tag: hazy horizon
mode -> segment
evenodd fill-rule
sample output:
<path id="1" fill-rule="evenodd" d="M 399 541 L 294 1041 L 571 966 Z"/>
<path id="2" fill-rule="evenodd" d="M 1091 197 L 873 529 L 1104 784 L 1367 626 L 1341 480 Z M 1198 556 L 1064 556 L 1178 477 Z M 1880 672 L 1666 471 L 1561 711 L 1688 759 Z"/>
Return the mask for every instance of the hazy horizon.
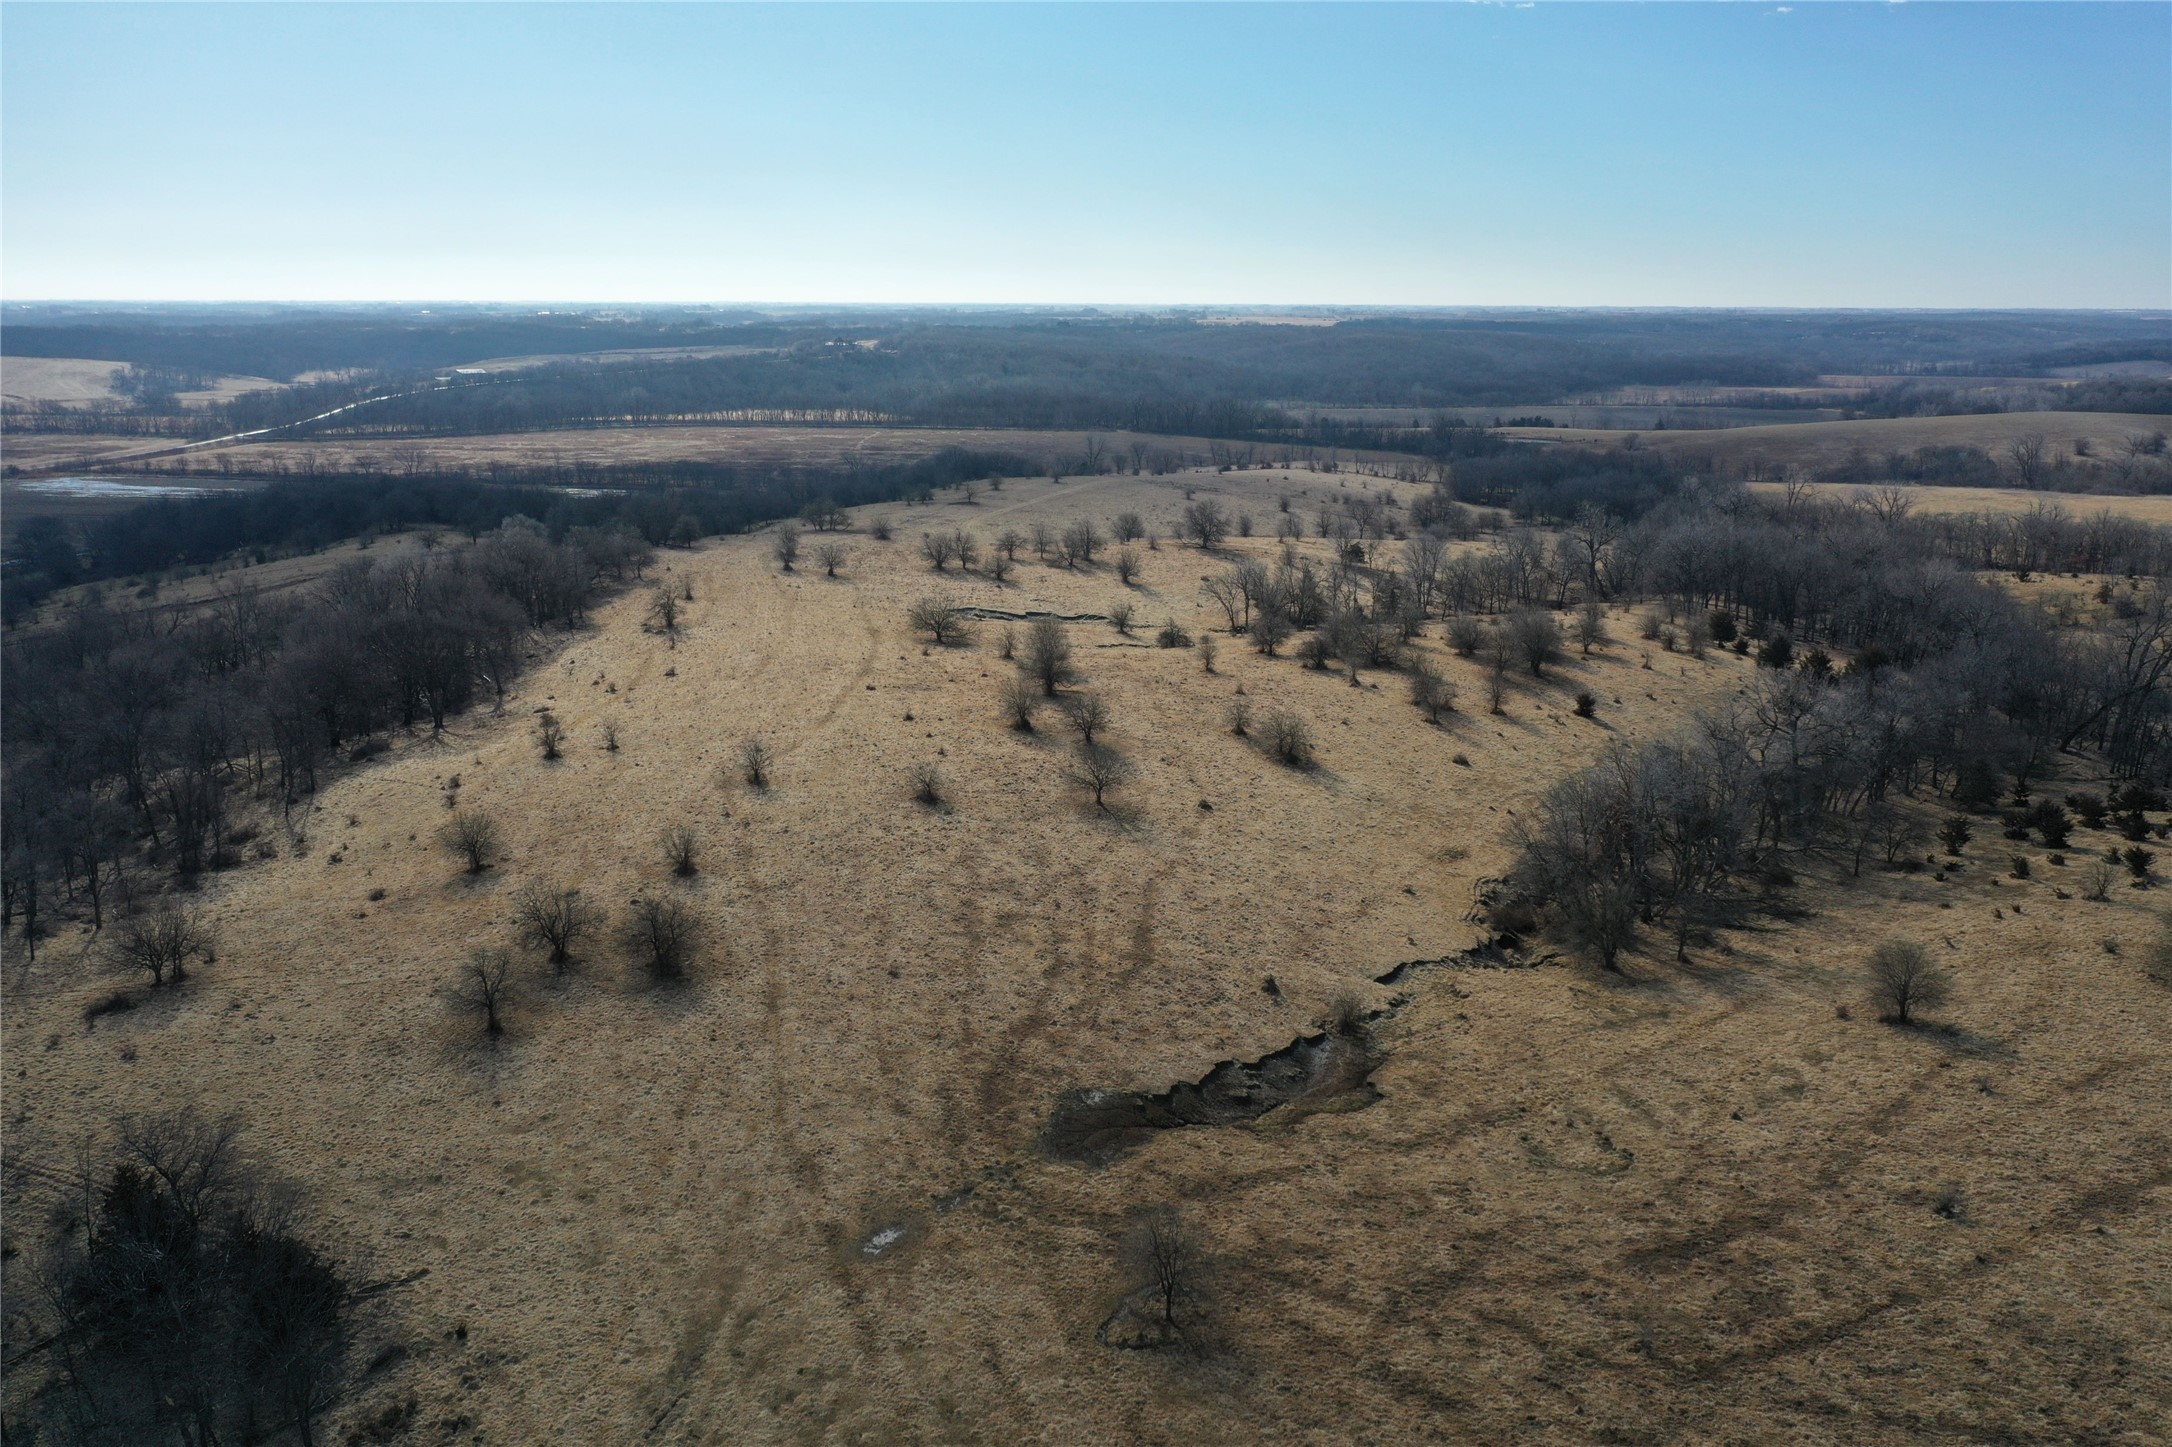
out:
<path id="1" fill-rule="evenodd" d="M 2172 95 L 2172 9 L 2162 5 L 1142 6 L 86 6 L 6 5 L 0 292 L 7 300 L 572 305 L 2067 310 L 2149 310 L 2172 303 Z"/>

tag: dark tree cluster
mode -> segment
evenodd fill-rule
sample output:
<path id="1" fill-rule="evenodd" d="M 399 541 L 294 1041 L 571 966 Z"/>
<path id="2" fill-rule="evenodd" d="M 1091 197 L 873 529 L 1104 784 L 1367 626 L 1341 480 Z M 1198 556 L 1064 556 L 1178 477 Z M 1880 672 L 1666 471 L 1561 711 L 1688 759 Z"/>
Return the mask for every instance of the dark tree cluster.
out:
<path id="1" fill-rule="evenodd" d="M 9 535 L 4 607 L 10 627 L 54 590 L 67 585 L 214 565 L 236 557 L 252 562 L 319 550 L 346 538 L 436 527 L 478 539 L 514 517 L 538 518 L 550 541 L 563 544 L 589 537 L 632 538 L 641 550 L 739 531 L 816 506 L 826 521 L 842 506 L 932 495 L 934 489 L 993 474 L 1031 472 L 1035 464 L 1013 455 L 948 447 L 916 462 L 882 467 L 780 470 L 693 461 L 616 466 L 574 463 L 441 470 L 424 456 L 414 470 L 361 469 L 352 473 L 292 476 L 280 465 L 265 486 L 204 496 L 152 500 L 81 527 L 50 517 L 28 518 Z M 249 465 L 234 463 L 227 476 L 255 476 Z"/>
<path id="2" fill-rule="evenodd" d="M 205 1444 L 266 1441 L 292 1430 L 303 1443 L 315 1442 L 317 1417 L 339 1398 L 351 1377 L 357 1287 L 306 1233 L 294 1193 L 243 1158 L 237 1123 L 184 1113 L 122 1121 L 115 1155 L 45 1179 L 61 1229 L 42 1265 L 43 1292 L 11 1291 L 11 1311 L 38 1311 L 29 1303 L 42 1297 L 45 1334 L 33 1365 L 11 1360 L 11 1374 L 44 1368 L 48 1375 L 30 1410 L 59 1439 L 132 1447 L 150 1443 Z"/>
<path id="3" fill-rule="evenodd" d="M 343 564 L 301 598 L 242 592 L 169 613 L 88 603 L 68 610 L 49 628 L 17 634 L 6 646 L 0 720 L 7 739 L 0 824 L 0 927 L 19 921 L 34 937 L 41 914 L 57 900 L 81 908 L 102 925 L 109 890 L 128 887 L 128 864 L 139 859 L 166 865 L 183 877 L 235 863 L 256 832 L 239 807 L 258 800 L 284 811 L 315 787 L 327 764 L 375 752 L 392 730 L 441 729 L 461 710 L 504 697 L 535 629 L 579 619 L 597 593 L 647 554 L 640 540 L 595 532 L 553 544 L 538 526 L 519 520 L 465 548 L 419 549 Z"/>

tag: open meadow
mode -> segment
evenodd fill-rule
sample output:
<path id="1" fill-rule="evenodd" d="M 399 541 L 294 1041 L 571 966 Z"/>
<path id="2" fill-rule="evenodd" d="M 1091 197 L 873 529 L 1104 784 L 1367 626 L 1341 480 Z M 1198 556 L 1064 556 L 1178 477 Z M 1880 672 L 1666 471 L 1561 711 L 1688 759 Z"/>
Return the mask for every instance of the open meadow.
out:
<path id="1" fill-rule="evenodd" d="M 2040 436 L 2047 448 L 2072 452 L 2078 443 L 2086 443 L 2100 456 L 2115 456 L 2130 438 L 2162 433 L 2167 425 L 2164 415 L 2059 411 L 1802 422 L 1708 430 L 1627 431 L 1571 428 L 1506 428 L 1504 434 L 1523 440 L 1592 446 L 1619 446 L 1628 441 L 1692 462 L 1737 470 L 1754 461 L 1770 468 L 1791 466 L 1810 469 L 1842 463 L 1858 452 L 1874 457 L 1923 447 L 1974 446 L 1995 454 L 2018 438 Z"/>
<path id="2" fill-rule="evenodd" d="M 2156 524 L 2172 524 L 2172 496 L 2053 492 L 2008 488 L 1986 488 L 1905 484 L 1860 484 L 1832 483 L 1813 485 L 1811 494 L 1843 501 L 1868 500 L 1894 494 L 1907 498 L 1914 508 L 1927 512 L 2002 516 L 2028 512 L 2041 507 L 2056 507 L 2077 518 L 2104 514 Z M 1746 485 L 1753 494 L 1771 499 L 1786 496 L 1787 484 L 1753 482 Z"/>
<path id="3" fill-rule="evenodd" d="M 975 502 L 862 507 L 780 567 L 774 529 L 660 553 L 649 578 L 681 599 L 666 629 L 643 585 L 544 641 L 509 695 L 335 775 L 291 821 L 261 805 L 243 863 L 202 880 L 217 958 L 118 1014 L 91 1009 L 125 985 L 84 925 L 67 924 L 7 967 L 8 1156 L 54 1164 L 113 1116 L 190 1105 L 247 1119 L 246 1147 L 302 1184 L 325 1248 L 376 1282 L 369 1347 L 390 1349 L 329 1412 L 321 1441 L 955 1443 L 2163 1441 L 2172 1373 L 2172 992 L 2144 973 L 2160 890 L 2087 898 L 2075 881 L 2112 835 L 2081 830 L 2064 864 L 1986 831 L 1950 869 L 1896 873 L 1817 853 L 1770 908 L 1689 945 L 1647 934 L 1612 975 L 1552 947 L 1496 948 L 1473 902 L 1514 863 L 1509 831 L 1564 774 L 1751 695 L 1763 672 L 1751 657 L 1663 649 L 1620 607 L 1603 613 L 1609 639 L 1487 699 L 1487 669 L 1426 632 L 1413 647 L 1461 690 L 1437 725 L 1411 703 L 1405 674 L 1257 654 L 1202 595 L 1201 580 L 1279 544 L 1235 535 L 1210 554 L 1176 539 L 1188 491 L 1271 533 L 1284 495 L 1308 525 L 1294 555 L 1329 564 L 1309 522 L 1325 500 L 1420 489 L 1320 472 L 1013 480 Z M 1050 1128 L 1068 1091 L 1159 1092 L 1308 1039 L 1339 1061 L 1254 1119 L 1081 1136 Z M 687 979 L 650 984 L 615 937 L 598 936 L 562 974 L 513 940 L 516 897 L 544 882 L 618 915 L 639 898 L 678 901 L 700 932 Z M 1204 1244 L 1196 1352 L 1133 1351 L 1119 1247 L 1142 1207 L 1181 1207 Z M 1057 709 L 1016 730 L 999 699 L 1031 617 L 1056 617 L 1128 774 L 1096 809 Z M 1955 977 L 1939 1031 L 1881 1025 L 1864 1001 L 1863 956 L 1895 935 L 1920 940 Z M 1133 513 L 1159 537 L 1127 586 L 1111 545 L 1077 568 L 1037 558 L 1031 532 Z M 476 947 L 513 952 L 504 1036 L 491 1040 L 449 992 Z M 1028 538 L 1008 579 L 929 566 L 919 539 L 966 528 L 986 553 L 1009 528 Z M 489 815 L 501 843 L 482 871 L 465 874 L 437 840 L 454 815 Z M 1316 768 L 1278 763 L 1262 725 L 1284 710 L 1311 730 Z M 930 597 L 970 609 L 968 635 L 942 646 L 906 621 Z M 10 1249 L 55 1206 L 17 1198 Z M 697 858 L 675 876 L 663 841 L 683 825 Z M 1155 646 L 1165 619 L 1219 648 Z M 561 758 L 539 756 L 544 712 L 564 728 Z M 746 740 L 769 750 L 763 785 L 746 782 Z M 38 1377 L 10 1371 L 13 1411 Z"/>
<path id="4" fill-rule="evenodd" d="M 66 407 L 125 404 L 126 396 L 114 387 L 114 379 L 128 368 L 126 363 L 88 359 L 11 356 L 0 362 L 0 399 L 11 405 L 57 404 Z M 185 407 L 208 407 L 251 392 L 281 385 L 269 378 L 241 375 L 220 375 L 207 387 L 177 391 L 174 401 Z"/>

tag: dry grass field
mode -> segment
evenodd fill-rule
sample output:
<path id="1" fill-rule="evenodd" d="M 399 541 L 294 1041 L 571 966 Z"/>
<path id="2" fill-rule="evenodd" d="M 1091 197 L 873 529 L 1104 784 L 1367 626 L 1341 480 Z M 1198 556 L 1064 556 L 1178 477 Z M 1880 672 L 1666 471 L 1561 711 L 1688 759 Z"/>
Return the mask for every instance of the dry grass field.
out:
<path id="1" fill-rule="evenodd" d="M 1922 512 L 1995 514 L 2022 513 L 2041 505 L 2056 506 L 2079 518 L 2103 512 L 2152 523 L 2172 524 L 2172 497 L 2036 491 L 2013 488 L 1952 487 L 1904 484 L 1899 487 Z M 1891 485 L 1861 484 L 1817 484 L 1812 494 L 1825 498 L 1853 499 L 1893 490 Z M 1749 491 L 1769 496 L 1783 496 L 1786 485 L 1777 483 L 1750 483 Z"/>
<path id="2" fill-rule="evenodd" d="M 60 403 L 72 407 L 108 403 L 121 399 L 112 386 L 113 378 L 127 367 L 123 362 L 62 358 L 9 357 L 0 362 L 0 396 L 9 404 Z M 176 394 L 185 406 L 205 406 L 227 401 L 246 392 L 272 388 L 282 384 L 263 377 L 229 375 L 218 378 L 215 387 Z"/>
<path id="3" fill-rule="evenodd" d="M 916 461 L 950 447 L 1009 453 L 1041 463 L 1070 461 L 1083 455 L 1091 438 L 1112 456 L 1127 455 L 1135 444 L 1147 452 L 1198 463 L 1231 444 L 1191 437 L 1109 432 L 749 424 L 638 426 L 425 438 L 368 437 L 256 442 L 184 449 L 167 440 L 9 432 L 0 442 L 0 456 L 26 474 L 136 469 L 218 476 L 240 469 L 286 468 L 289 472 L 386 469 L 397 471 L 502 467 L 603 467 L 693 461 L 761 468 L 879 467 Z"/>
<path id="4" fill-rule="evenodd" d="M 539 354 L 488 358 L 460 364 L 467 368 L 495 371 L 512 371 L 565 363 L 599 364 L 644 363 L 701 359 L 759 354 L 773 349 L 751 346 L 678 346 L 664 347 L 606 349 L 592 352 Z"/>
<path id="5" fill-rule="evenodd" d="M 1461 711 L 1428 726 L 1392 673 L 1349 681 L 1222 640 L 1217 665 L 1149 641 L 1163 618 L 1206 627 L 1199 578 L 1227 564 L 1167 540 L 1189 484 L 1270 525 L 1280 491 L 1306 504 L 1359 479 L 1260 473 L 1010 483 L 975 506 L 886 507 L 897 541 L 852 532 L 842 576 L 779 571 L 761 534 L 662 555 L 661 576 L 694 591 L 678 646 L 642 627 L 646 596 L 626 595 L 537 664 L 509 703 L 349 772 L 321 794 L 301 836 L 204 887 L 222 946 L 192 983 L 86 1027 L 84 1009 L 121 984 L 69 933 L 7 969 L 8 1152 L 53 1155 L 113 1113 L 193 1104 L 246 1114 L 254 1149 L 308 1186 L 322 1236 L 371 1277 L 407 1277 L 383 1319 L 409 1353 L 336 1409 L 328 1441 L 414 1393 L 417 1442 L 902 1443 L 2161 1442 L 2172 1394 L 2172 992 L 2143 975 L 2157 895 L 2059 898 L 2066 870 L 2004 880 L 2006 846 L 1980 841 L 1956 876 L 1812 873 L 1774 914 L 1676 962 L 1656 944 L 1621 983 L 1570 963 L 1390 970 L 1468 948 L 1473 884 L 1504 871 L 1509 818 L 1611 741 L 1668 731 L 1751 684 L 1747 659 L 1650 654 L 1618 615 L 1614 643 L 1486 711 L 1478 666 L 1443 656 Z M 1060 1092 L 1093 1086 L 1157 1091 L 1285 1046 L 1350 990 L 1382 1015 L 1374 1088 L 1289 1104 L 1245 1126 L 1165 1130 L 1102 1168 L 1051 1158 L 1036 1142 Z M 610 909 L 666 892 L 698 913 L 707 944 L 690 984 L 651 988 L 607 945 L 561 983 L 525 953 L 507 1039 L 492 1049 L 443 992 L 470 948 L 507 943 L 513 894 L 553 880 Z M 1068 636 L 1137 776 L 1102 814 L 1064 778 L 1058 718 L 1022 735 L 999 716 L 999 620 L 942 649 L 906 629 L 906 606 L 931 594 L 990 610 L 1091 615 L 1134 600 L 1141 636 L 1086 618 Z M 1113 1253 L 1133 1210 L 1185 1207 L 1214 1250 L 1217 1349 L 1197 1359 L 1109 1349 L 1095 1335 L 1120 1294 Z M 914 545 L 923 530 L 1108 519 L 1133 508 L 1164 534 L 1138 585 L 1025 560 L 1009 584 L 932 573 Z M 1946 1033 L 1879 1026 L 1861 1004 L 1861 957 L 1888 936 L 1919 939 L 1959 976 Z M 1223 722 L 1240 690 L 1256 711 L 1294 710 L 1319 737 L 1317 771 L 1284 769 Z M 499 821 L 505 857 L 471 879 L 432 841 L 454 802 Z M 674 880 L 659 841 L 681 823 L 701 836 L 699 873 Z M 758 734 L 776 751 L 768 789 L 735 776 L 740 742 Z M 544 707 L 569 726 L 567 756 L 545 763 L 530 733 Z M 943 805 L 915 803 L 912 771 L 936 764 Z M 1595 720 L 1571 715 L 1577 688 L 1600 696 Z"/>
<path id="6" fill-rule="evenodd" d="M 1008 453 L 1043 462 L 1076 459 L 1093 437 L 1112 455 L 1123 455 L 1134 443 L 1150 451 L 1203 461 L 1218 444 L 1202 438 L 1112 432 L 781 425 L 668 425 L 584 429 L 412 439 L 377 438 L 271 441 L 195 450 L 180 458 L 161 459 L 154 465 L 212 472 L 236 465 L 264 468 L 273 459 L 296 471 L 311 457 L 324 469 L 388 465 L 396 456 L 419 467 L 486 469 L 490 466 L 615 466 L 683 461 L 727 463 L 741 466 L 831 468 L 852 465 L 876 467 L 919 460 L 949 446 Z"/>
<path id="7" fill-rule="evenodd" d="M 0 432 L 0 462 L 26 472 L 84 471 L 113 463 L 128 455 L 166 447 L 171 443 L 137 437 L 24 432 L 15 428 Z"/>
<path id="8" fill-rule="evenodd" d="M 75 405 L 113 401 L 116 395 L 111 388 L 112 378 L 127 365 L 120 362 L 58 358 L 8 357 L 0 360 L 0 398 L 13 405 L 52 402 Z"/>
<path id="9" fill-rule="evenodd" d="M 2041 434 L 2051 448 L 2071 450 L 2078 440 L 2088 439 L 2102 456 L 2116 453 L 2130 436 L 2164 431 L 2167 423 L 2162 415 L 2072 412 L 2013 412 L 1962 416 L 1808 422 L 1707 431 L 1672 430 L 1635 433 L 1592 429 L 1550 428 L 1504 428 L 1504 435 L 1529 440 L 1613 447 L 1634 435 L 1639 446 L 1737 465 L 1757 457 L 1772 466 L 1817 467 L 1840 462 L 1858 450 L 1873 456 L 1925 446 L 1972 445 L 1996 453 L 2009 442 L 2026 434 Z"/>

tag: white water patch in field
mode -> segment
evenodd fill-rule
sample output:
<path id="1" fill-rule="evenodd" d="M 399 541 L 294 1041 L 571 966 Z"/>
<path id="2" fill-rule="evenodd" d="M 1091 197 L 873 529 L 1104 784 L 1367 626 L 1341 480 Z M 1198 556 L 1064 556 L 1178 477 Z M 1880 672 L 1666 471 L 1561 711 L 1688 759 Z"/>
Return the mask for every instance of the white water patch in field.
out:
<path id="1" fill-rule="evenodd" d="M 202 497 L 232 492 L 236 489 L 81 477 L 66 477 L 20 483 L 21 491 L 47 496 L 125 501 L 146 500 L 163 497 L 176 498 Z"/>
<path id="2" fill-rule="evenodd" d="M 903 1239 L 906 1234 L 906 1226 L 894 1224 L 885 1227 L 875 1232 L 863 1242 L 860 1248 L 863 1254 L 869 1256 L 878 1256 Z"/>

